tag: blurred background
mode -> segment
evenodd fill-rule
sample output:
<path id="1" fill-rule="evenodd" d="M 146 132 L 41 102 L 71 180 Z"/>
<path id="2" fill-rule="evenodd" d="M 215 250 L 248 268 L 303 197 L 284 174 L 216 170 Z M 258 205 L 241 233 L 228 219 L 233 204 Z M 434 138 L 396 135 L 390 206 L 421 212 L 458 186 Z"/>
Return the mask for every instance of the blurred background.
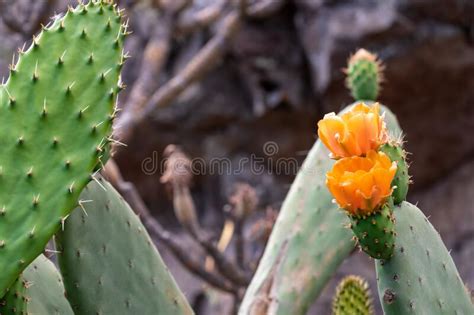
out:
<path id="1" fill-rule="evenodd" d="M 116 123 L 118 138 L 128 146 L 120 146 L 114 159 L 123 177 L 117 180 L 138 192 L 130 202 L 134 208 L 142 207 L 151 214 L 150 222 L 158 223 L 185 249 L 212 275 L 213 269 L 205 253 L 200 250 L 173 211 L 173 187 L 169 188 L 169 178 L 162 179 L 163 152 L 168 145 L 175 144 L 174 151 L 200 161 L 205 170 L 185 180 L 193 199 L 202 231 L 218 239 L 225 223 L 234 217 L 231 212 L 243 190 L 237 183 L 248 183 L 243 192 L 250 195 L 255 204 L 242 231 L 234 228 L 233 233 L 240 233 L 246 242 L 248 273 L 255 268 L 276 215 L 296 173 L 291 170 L 281 173 L 271 161 L 281 158 L 295 159 L 300 164 L 316 139 L 316 123 L 327 112 L 338 111 L 352 102 L 345 85 L 343 69 L 349 56 L 359 48 L 365 48 L 377 54 L 385 65 L 383 88 L 379 100 L 396 114 L 404 132 L 414 182 L 409 193 L 409 201 L 419 205 L 442 236 L 468 286 L 474 287 L 474 83 L 474 2 L 469 0 L 212 0 L 118 1 L 129 19 L 128 28 L 132 33 L 126 41 L 126 51 L 130 56 L 123 70 L 122 80 L 127 87 L 120 97 L 121 116 Z M 7 77 L 12 56 L 56 14 L 77 2 L 61 0 L 0 0 L 0 77 Z M 226 293 L 220 289 L 213 289 L 169 250 L 169 243 L 150 231 L 177 281 L 199 314 L 228 314 L 243 292 Z M 377 291 L 372 261 L 356 251 L 338 270 L 338 278 L 351 272 L 368 278 L 375 295 Z M 308 314 L 328 314 L 336 280 L 334 279 Z M 210 172 L 207 167 L 214 158 L 227 158 L 230 162 L 230 172 Z M 260 172 L 238 162 L 254 157 L 264 169 Z M 222 251 L 229 261 L 236 259 L 235 245 Z"/>

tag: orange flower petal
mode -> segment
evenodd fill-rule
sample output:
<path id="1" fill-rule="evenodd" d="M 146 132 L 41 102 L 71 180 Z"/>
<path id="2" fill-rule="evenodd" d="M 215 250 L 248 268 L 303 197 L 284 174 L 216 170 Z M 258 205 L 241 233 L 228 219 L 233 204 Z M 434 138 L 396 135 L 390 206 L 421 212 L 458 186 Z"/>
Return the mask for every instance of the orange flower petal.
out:
<path id="1" fill-rule="evenodd" d="M 339 158 L 355 156 L 362 156 L 368 153 L 368 151 L 377 149 L 382 144 L 389 140 L 388 139 L 386 128 L 383 117 L 379 115 L 379 105 L 376 103 L 370 107 L 361 102 L 352 107 L 349 111 L 343 114 L 339 117 L 333 113 L 325 115 L 323 119 L 318 122 L 318 133 L 319 137 L 335 158 Z"/>
<path id="2" fill-rule="evenodd" d="M 338 160 L 327 174 L 326 184 L 340 207 L 354 215 L 364 215 L 369 214 L 380 207 L 392 193 L 391 183 L 396 171 L 396 163 L 392 163 L 386 154 L 372 150 L 368 152 L 366 157 L 351 157 Z"/>

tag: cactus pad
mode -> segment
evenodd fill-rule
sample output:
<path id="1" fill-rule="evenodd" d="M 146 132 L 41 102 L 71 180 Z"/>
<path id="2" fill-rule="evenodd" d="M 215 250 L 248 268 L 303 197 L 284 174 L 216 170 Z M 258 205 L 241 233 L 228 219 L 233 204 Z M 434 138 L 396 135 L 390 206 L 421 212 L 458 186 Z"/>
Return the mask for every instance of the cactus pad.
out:
<path id="1" fill-rule="evenodd" d="M 59 231 L 57 240 L 61 253 L 58 257 L 61 271 L 63 275 L 68 298 L 76 315 L 85 314 L 164 314 L 188 315 L 193 313 L 153 244 L 143 225 L 135 214 L 111 185 L 100 179 L 102 183 L 90 182 L 81 195 L 82 199 L 91 200 L 83 205 L 84 209 L 77 208 L 66 221 L 64 231 Z"/>
<path id="2" fill-rule="evenodd" d="M 346 83 L 351 92 L 351 93 L 355 100 L 360 101 L 376 101 L 380 88 L 380 83 L 382 79 L 382 74 L 383 66 L 376 56 L 363 49 L 360 49 L 349 59 L 346 71 L 347 76 Z"/>
<path id="3" fill-rule="evenodd" d="M 392 186 L 396 186 L 392 194 L 393 200 L 396 205 L 400 204 L 401 202 L 406 200 L 410 180 L 408 172 L 408 166 L 406 160 L 406 154 L 400 145 L 388 144 L 381 145 L 380 150 L 389 156 L 391 160 L 397 162 L 397 170 L 394 178 L 392 181 Z"/>
<path id="4" fill-rule="evenodd" d="M 395 207 L 394 212 L 397 222 L 397 230 L 398 234 L 394 256 L 389 261 L 377 260 L 376 265 L 379 295 L 385 315 L 440 314 L 469 315 L 474 314 L 474 307 L 449 253 L 437 232 L 418 208 L 406 202 L 402 202 L 399 206 Z"/>
<path id="5" fill-rule="evenodd" d="M 358 276 L 350 275 L 341 280 L 337 288 L 333 301 L 333 308 L 332 315 L 372 315 L 374 314 L 371 295 L 368 283 L 362 278 Z"/>
<path id="6" fill-rule="evenodd" d="M 77 204 L 77 200 L 82 189 L 89 182 L 91 173 L 96 167 L 110 135 L 122 58 L 123 31 L 119 15 L 114 7 L 104 0 L 89 3 L 70 10 L 62 17 L 58 18 L 42 31 L 26 52 L 21 53 L 17 64 L 11 67 L 10 76 L 6 84 L 0 86 L 0 187 L 0 279 L 0 296 L 4 295 L 5 291 L 25 268 L 41 253 L 49 239 L 60 226 L 62 221 Z"/>
<path id="7" fill-rule="evenodd" d="M 53 263 L 41 254 L 33 263 L 28 266 L 20 277 L 8 291 L 0 305 L 0 313 L 3 315 L 21 315 L 25 314 L 56 315 L 73 315 L 72 310 L 64 295 L 64 288 L 61 277 Z"/>
<path id="8" fill-rule="evenodd" d="M 385 204 L 380 210 L 368 216 L 362 217 L 358 217 L 350 216 L 351 223 L 351 227 L 358 241 L 360 248 L 370 256 L 376 259 L 389 259 L 393 254 L 395 243 L 395 238 L 396 234 L 395 229 L 395 220 L 389 205 Z"/>

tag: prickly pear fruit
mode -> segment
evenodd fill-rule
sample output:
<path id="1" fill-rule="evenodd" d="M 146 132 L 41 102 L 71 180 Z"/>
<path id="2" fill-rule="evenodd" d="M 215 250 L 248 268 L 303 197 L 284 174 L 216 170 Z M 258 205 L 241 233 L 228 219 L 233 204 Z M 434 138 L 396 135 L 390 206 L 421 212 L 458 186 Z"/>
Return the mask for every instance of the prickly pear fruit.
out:
<path id="1" fill-rule="evenodd" d="M 332 311 L 332 315 L 372 315 L 374 314 L 371 294 L 368 283 L 362 278 L 358 276 L 350 275 L 342 279 L 338 286 L 333 300 Z"/>
<path id="2" fill-rule="evenodd" d="M 395 229 L 395 220 L 391 208 L 390 201 L 377 211 L 367 216 L 349 216 L 351 221 L 350 226 L 354 233 L 360 247 L 360 248 L 370 256 L 376 259 L 389 259 L 393 254 L 395 243 L 395 238 L 396 234 Z"/>
<path id="3" fill-rule="evenodd" d="M 12 65 L 9 79 L 6 84 L 0 86 L 0 291 L 0 298 L 18 276 L 43 250 L 48 241 L 77 203 L 80 192 L 90 180 L 91 174 L 98 164 L 105 146 L 109 142 L 112 126 L 120 71 L 122 64 L 122 46 L 124 31 L 118 11 L 108 0 L 96 0 L 69 10 L 64 16 L 59 17 L 34 38 L 31 47 L 21 55 L 16 65 Z"/>
<path id="4" fill-rule="evenodd" d="M 395 187 L 392 193 L 393 200 L 395 205 L 397 205 L 406 200 L 410 179 L 408 172 L 408 166 L 406 160 L 406 153 L 399 144 L 394 144 L 386 143 L 378 149 L 383 152 L 389 156 L 391 160 L 397 162 L 397 170 L 394 178 L 392 181 L 392 186 Z"/>
<path id="5" fill-rule="evenodd" d="M 364 49 L 359 49 L 349 60 L 347 69 L 345 69 L 347 75 L 346 84 L 355 100 L 360 101 L 364 100 L 369 101 L 376 101 L 380 88 L 380 84 L 382 80 L 382 76 L 383 66 L 380 60 L 378 60 L 377 56 Z"/>

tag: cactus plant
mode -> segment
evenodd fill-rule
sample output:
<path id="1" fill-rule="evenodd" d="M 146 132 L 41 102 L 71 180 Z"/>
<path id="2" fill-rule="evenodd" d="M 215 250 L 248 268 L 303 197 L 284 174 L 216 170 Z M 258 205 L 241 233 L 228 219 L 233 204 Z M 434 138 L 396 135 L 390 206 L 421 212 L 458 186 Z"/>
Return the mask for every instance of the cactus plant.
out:
<path id="1" fill-rule="evenodd" d="M 64 295 L 64 288 L 61 277 L 53 263 L 44 256 L 40 254 L 25 270 L 15 283 L 9 290 L 0 304 L 0 313 L 4 315 L 15 314 L 32 314 L 65 315 L 73 314 L 72 310 Z"/>
<path id="2" fill-rule="evenodd" d="M 358 276 L 350 275 L 343 278 L 338 285 L 333 301 L 332 312 L 333 315 L 372 315 L 374 314 L 371 294 L 368 283 L 362 278 Z"/>
<path id="3" fill-rule="evenodd" d="M 328 152 L 319 139 L 309 153 L 285 200 L 257 270 L 243 300 L 239 314 L 257 314 L 261 310 L 266 310 L 273 314 L 304 314 L 315 298 L 321 291 L 334 272 L 354 247 L 349 230 L 343 227 L 349 224 L 347 217 L 337 207 L 332 201 L 333 198 L 325 186 L 324 174 L 332 167 L 333 161 L 328 157 Z M 388 129 L 395 134 L 400 134 L 400 129 L 394 115 L 387 109 L 383 108 Z"/>
<path id="4" fill-rule="evenodd" d="M 123 199 L 110 184 L 101 179 L 100 183 L 90 182 L 80 197 L 90 201 L 74 211 L 67 220 L 63 231 L 58 232 L 59 263 L 64 279 L 67 295 L 76 314 L 94 314 L 98 313 L 109 314 L 192 314 L 192 311 L 161 258 L 141 222 Z"/>
<path id="5" fill-rule="evenodd" d="M 403 202 L 394 209 L 398 234 L 394 256 L 389 260 L 376 260 L 376 267 L 380 300 L 385 315 L 426 314 L 454 314 L 463 315 L 474 314 L 474 307 L 448 251 L 444 245 L 439 235 L 420 210 L 415 206 L 407 202 Z"/>
<path id="6" fill-rule="evenodd" d="M 109 138 L 114 115 L 118 81 L 122 60 L 123 29 L 117 9 L 106 0 L 91 2 L 70 10 L 62 17 L 56 19 L 34 39 L 30 48 L 21 54 L 16 65 L 12 65 L 8 81 L 0 87 L 0 141 L 2 148 L 0 152 L 0 271 L 0 297 L 6 290 L 26 267 L 40 254 L 51 237 L 61 225 L 68 213 L 76 206 L 80 192 L 89 181 L 91 173 L 97 166 Z"/>

